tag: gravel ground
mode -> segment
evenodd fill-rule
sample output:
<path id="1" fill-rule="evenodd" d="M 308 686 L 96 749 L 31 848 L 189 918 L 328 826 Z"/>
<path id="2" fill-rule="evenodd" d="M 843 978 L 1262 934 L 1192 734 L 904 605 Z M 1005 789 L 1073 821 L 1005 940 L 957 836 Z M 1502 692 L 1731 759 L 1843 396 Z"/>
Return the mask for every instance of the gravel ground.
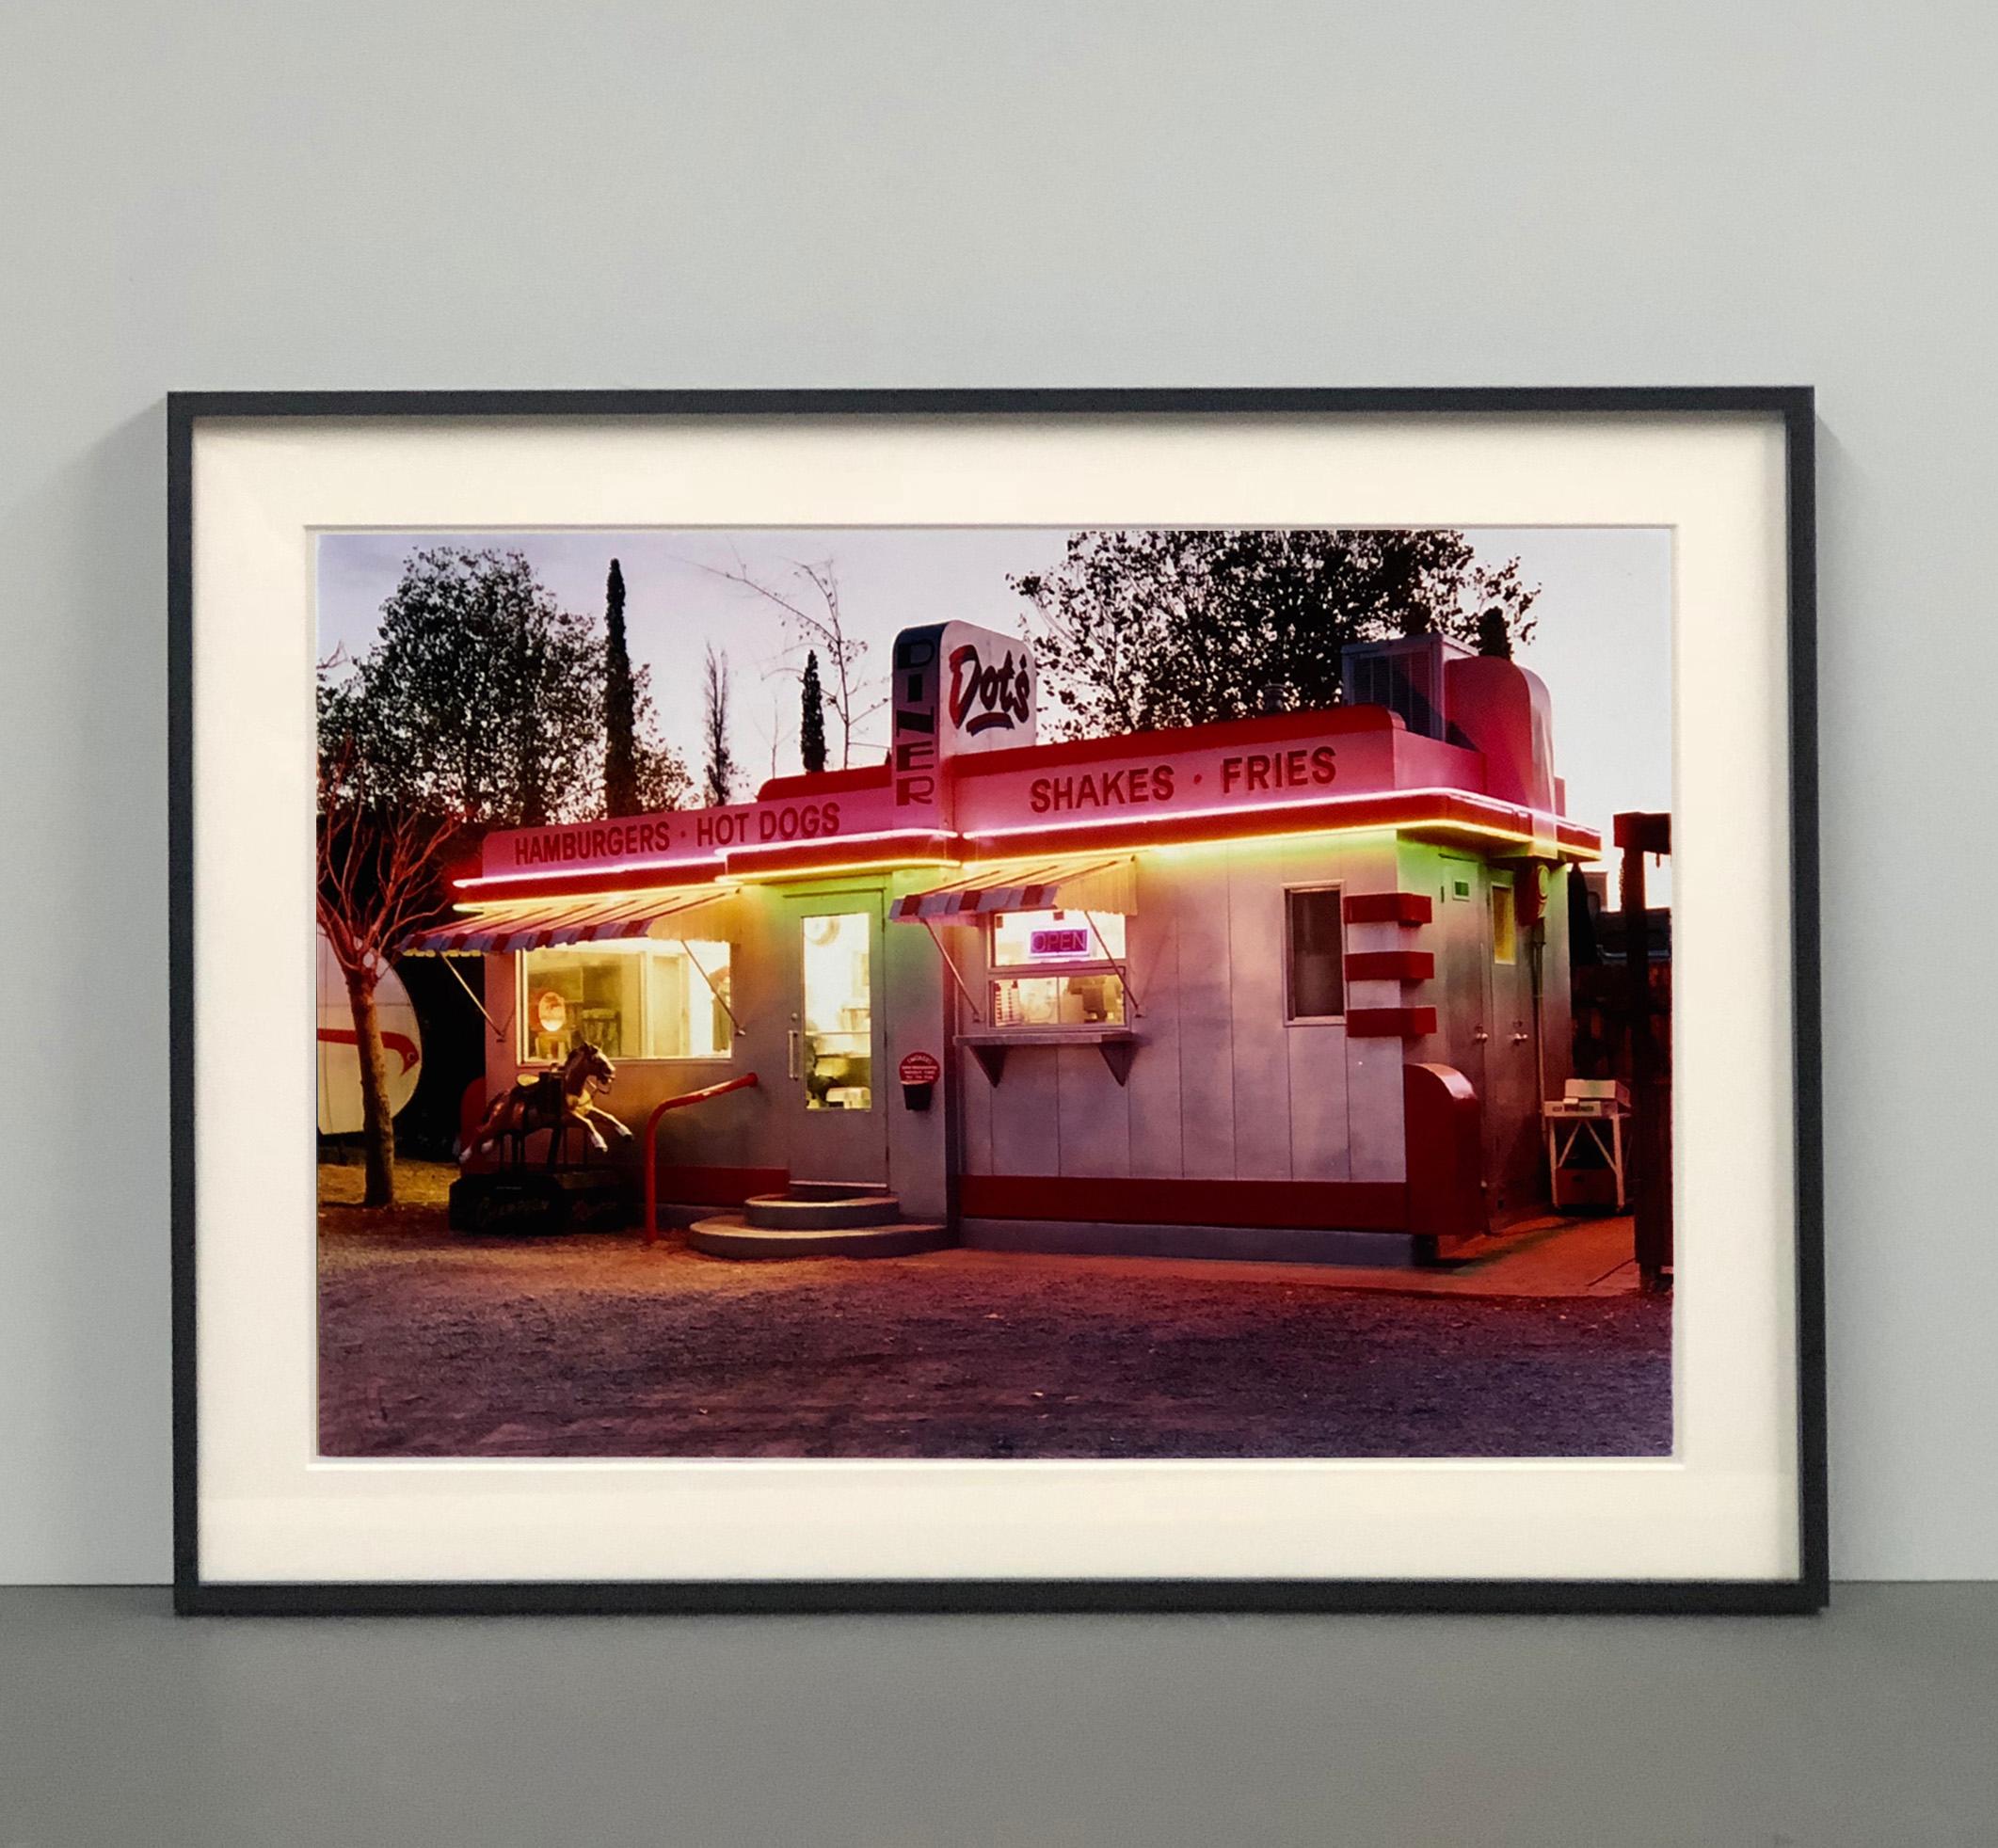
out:
<path id="1" fill-rule="evenodd" d="M 448 1169 L 405 1164 L 408 1203 L 386 1214 L 359 1210 L 357 1171 L 323 1170 L 320 1251 L 321 1448 L 339 1456 L 789 1456 L 831 1457 L 1512 1456 L 1660 1454 L 1670 1449 L 1670 1301 L 1638 1297 L 1503 1300 L 1343 1292 L 1318 1284 L 1151 1275 L 1128 1264 L 957 1251 L 901 1260 L 730 1263 L 607 1233 L 506 1241 L 453 1235 L 442 1220 Z"/>

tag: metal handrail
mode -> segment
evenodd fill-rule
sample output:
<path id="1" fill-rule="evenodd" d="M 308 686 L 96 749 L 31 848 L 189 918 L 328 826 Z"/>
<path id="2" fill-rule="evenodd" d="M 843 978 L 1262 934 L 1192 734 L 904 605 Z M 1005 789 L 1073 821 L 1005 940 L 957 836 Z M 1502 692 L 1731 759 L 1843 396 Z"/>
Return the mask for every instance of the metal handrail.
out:
<path id="1" fill-rule="evenodd" d="M 666 1112 L 759 1084 L 758 1075 L 752 1072 L 718 1084 L 668 1098 L 656 1107 L 647 1118 L 644 1134 L 644 1242 L 648 1246 L 657 1242 L 658 1166 L 657 1131 L 661 1120 Z"/>

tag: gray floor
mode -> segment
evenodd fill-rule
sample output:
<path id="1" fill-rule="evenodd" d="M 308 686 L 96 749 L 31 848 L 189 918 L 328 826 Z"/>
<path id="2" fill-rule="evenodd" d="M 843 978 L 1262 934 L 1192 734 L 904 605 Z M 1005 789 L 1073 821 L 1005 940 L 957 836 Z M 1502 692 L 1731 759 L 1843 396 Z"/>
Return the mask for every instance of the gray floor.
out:
<path id="1" fill-rule="evenodd" d="M 1833 1847 L 1998 1844 L 1998 1586 L 1846 1587 L 1821 1620 L 871 1618 L 397 1621 L 175 1620 L 159 1590 L 0 1590 L 0 1848 L 137 1843 L 211 1848 L 382 1844 L 915 1844 L 1332 1843 Z"/>

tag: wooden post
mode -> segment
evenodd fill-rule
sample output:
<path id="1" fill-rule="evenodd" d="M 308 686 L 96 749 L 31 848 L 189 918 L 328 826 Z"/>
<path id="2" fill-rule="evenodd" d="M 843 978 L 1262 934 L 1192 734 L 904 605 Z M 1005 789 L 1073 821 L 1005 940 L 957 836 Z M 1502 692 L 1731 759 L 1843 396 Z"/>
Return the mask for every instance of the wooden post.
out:
<path id="1" fill-rule="evenodd" d="M 1670 1091 L 1654 1027 L 1649 959 L 1645 854 L 1670 852 L 1670 814 L 1630 812 L 1614 817 L 1614 840 L 1622 854 L 1621 898 L 1626 964 L 1624 1007 L 1630 1039 L 1631 1076 L 1630 1162 L 1635 1255 L 1645 1290 L 1661 1290 L 1672 1260 L 1672 1191 L 1670 1130 Z"/>

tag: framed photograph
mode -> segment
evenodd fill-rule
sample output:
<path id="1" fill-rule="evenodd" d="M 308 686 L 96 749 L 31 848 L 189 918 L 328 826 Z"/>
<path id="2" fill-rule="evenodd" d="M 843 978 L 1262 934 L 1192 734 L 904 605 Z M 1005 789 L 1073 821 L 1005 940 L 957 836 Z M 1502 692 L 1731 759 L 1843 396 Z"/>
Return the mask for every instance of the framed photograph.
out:
<path id="1" fill-rule="evenodd" d="M 176 1600 L 184 1612 L 1171 1608 L 1801 1612 L 1826 1598 L 1814 669 L 1813 405 L 1807 390 L 224 393 L 169 400 Z"/>

